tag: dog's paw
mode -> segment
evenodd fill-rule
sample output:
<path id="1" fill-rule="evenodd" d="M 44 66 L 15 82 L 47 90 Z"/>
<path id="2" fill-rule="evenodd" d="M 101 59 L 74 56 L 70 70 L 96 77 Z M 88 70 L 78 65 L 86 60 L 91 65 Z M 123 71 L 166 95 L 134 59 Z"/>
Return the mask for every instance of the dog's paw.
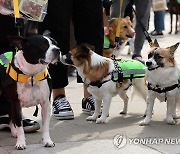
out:
<path id="1" fill-rule="evenodd" d="M 174 119 L 172 118 L 167 118 L 167 123 L 171 125 L 175 125 L 176 123 Z"/>
<path id="2" fill-rule="evenodd" d="M 20 143 L 20 141 L 16 143 L 15 148 L 15 149 L 19 150 L 23 150 L 26 149 L 26 145 L 25 141 L 21 141 Z"/>
<path id="3" fill-rule="evenodd" d="M 119 114 L 123 114 L 123 115 L 127 114 L 127 111 L 123 110 L 122 111 L 121 110 Z"/>
<path id="4" fill-rule="evenodd" d="M 106 119 L 101 117 L 97 119 L 96 122 L 97 124 L 101 124 L 106 123 Z"/>
<path id="5" fill-rule="evenodd" d="M 45 147 L 55 147 L 55 143 L 50 140 L 43 141 L 44 143 L 43 142 L 44 146 Z"/>
<path id="6" fill-rule="evenodd" d="M 139 125 L 140 126 L 145 126 L 149 124 L 149 122 L 145 120 L 144 120 L 140 122 Z"/>
<path id="7" fill-rule="evenodd" d="M 95 116 L 90 116 L 85 119 L 88 121 L 96 121 L 97 117 Z"/>

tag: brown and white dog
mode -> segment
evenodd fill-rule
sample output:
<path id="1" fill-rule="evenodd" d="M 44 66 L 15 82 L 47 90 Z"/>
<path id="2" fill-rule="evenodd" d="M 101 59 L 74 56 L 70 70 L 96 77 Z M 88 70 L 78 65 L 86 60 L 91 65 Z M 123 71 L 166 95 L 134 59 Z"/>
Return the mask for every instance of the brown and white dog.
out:
<path id="1" fill-rule="evenodd" d="M 107 57 L 111 57 L 112 53 L 113 54 L 117 57 L 118 57 L 125 46 L 129 38 L 133 38 L 135 34 L 135 32 L 133 28 L 132 27 L 132 23 L 129 16 L 128 16 L 124 18 L 120 18 L 120 33 L 119 44 L 118 42 L 116 46 L 115 40 L 116 34 L 118 23 L 118 18 L 112 18 L 109 24 L 109 33 L 106 37 L 109 39 L 110 43 L 111 44 L 106 45 L 105 43 L 104 47 L 103 56 Z"/>
<path id="2" fill-rule="evenodd" d="M 179 43 L 176 44 L 170 47 L 164 48 L 159 47 L 159 46 L 156 40 L 154 44 L 155 45 L 151 49 L 148 55 L 148 60 L 146 63 L 148 69 L 147 71 L 148 91 L 147 103 L 146 116 L 144 120 L 140 122 L 140 125 L 145 125 L 149 124 L 152 116 L 152 113 L 155 99 L 157 98 L 158 100 L 162 102 L 167 101 L 167 112 L 166 119 L 168 124 L 175 124 L 175 122 L 174 118 L 176 118 L 176 105 L 178 106 L 180 103 L 180 92 L 179 88 L 180 80 L 180 71 L 178 67 L 177 66 L 174 56 L 174 54 L 179 45 Z"/>
<path id="3" fill-rule="evenodd" d="M 122 83 L 114 81 L 113 80 L 114 71 L 116 71 L 116 67 L 114 62 L 112 59 L 96 54 L 90 46 L 86 44 L 82 44 L 73 48 L 70 52 L 73 63 L 77 69 L 78 73 L 81 77 L 84 83 L 89 84 L 88 88 L 88 92 L 92 94 L 92 95 L 95 99 L 95 113 L 87 118 L 88 121 L 96 121 L 96 123 L 105 123 L 108 115 L 109 113 L 109 109 L 112 97 L 116 95 L 118 95 L 123 99 L 124 103 L 124 107 L 122 112 L 120 113 L 125 114 L 127 113 L 128 100 L 128 97 L 126 93 L 128 88 L 129 88 L 132 84 L 134 89 L 139 92 L 144 99 L 145 101 L 146 99 L 146 87 L 145 83 L 144 78 L 124 79 L 123 79 Z M 103 104 L 102 113 L 99 119 L 98 116 L 100 115 L 101 105 L 103 101 Z"/>
<path id="4" fill-rule="evenodd" d="M 29 107 L 34 106 L 40 104 L 42 109 L 41 114 L 42 112 L 42 127 L 43 131 L 42 136 L 43 143 L 45 147 L 54 147 L 55 145 L 51 139 L 49 133 L 50 111 L 51 111 L 50 98 L 50 94 L 51 90 L 50 81 L 48 77 L 48 73 L 47 68 L 50 63 L 54 64 L 58 61 L 60 54 L 60 50 L 57 46 L 56 41 L 49 37 L 39 35 L 35 35 L 28 38 L 16 37 L 9 37 L 10 42 L 18 48 L 18 50 L 8 67 L 6 68 L 0 64 L 0 92 L 2 89 L 11 103 L 11 110 L 9 111 L 9 115 L 11 120 L 10 124 L 11 132 L 14 137 L 17 137 L 17 141 L 15 147 L 16 149 L 21 150 L 26 148 L 26 144 L 24 132 L 22 125 L 22 117 L 21 113 L 22 107 Z"/>

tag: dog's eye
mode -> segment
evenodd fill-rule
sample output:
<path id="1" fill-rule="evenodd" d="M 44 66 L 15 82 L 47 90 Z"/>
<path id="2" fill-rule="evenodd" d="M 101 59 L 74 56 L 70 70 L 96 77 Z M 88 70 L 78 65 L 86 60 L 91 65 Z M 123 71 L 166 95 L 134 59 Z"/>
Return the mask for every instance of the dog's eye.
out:
<path id="1" fill-rule="evenodd" d="M 149 53 L 148 55 L 148 59 L 150 59 L 153 55 L 153 53 Z"/>
<path id="2" fill-rule="evenodd" d="M 128 27 L 126 26 L 122 27 L 126 29 Z"/>
<path id="3" fill-rule="evenodd" d="M 156 58 L 154 59 L 162 59 L 163 57 L 161 55 L 157 54 L 156 53 L 154 57 Z"/>

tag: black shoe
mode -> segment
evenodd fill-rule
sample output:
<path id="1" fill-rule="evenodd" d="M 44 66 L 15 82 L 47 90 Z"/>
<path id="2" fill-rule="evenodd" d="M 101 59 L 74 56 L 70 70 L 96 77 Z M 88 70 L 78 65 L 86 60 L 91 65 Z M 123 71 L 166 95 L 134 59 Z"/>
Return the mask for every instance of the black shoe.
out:
<path id="1" fill-rule="evenodd" d="M 94 113 L 95 109 L 95 99 L 91 96 L 90 96 L 85 99 L 84 97 L 82 100 L 82 112 L 87 114 L 92 115 Z"/>
<path id="2" fill-rule="evenodd" d="M 9 128 L 9 121 L 10 123 L 9 117 L 0 117 L 0 131 L 2 129 Z"/>
<path id="3" fill-rule="evenodd" d="M 54 99 L 52 107 L 53 107 L 52 111 L 52 115 L 56 118 L 60 120 L 67 120 L 74 119 L 74 114 L 69 102 L 68 101 L 64 95 L 60 95 L 58 96 Z"/>
<path id="4" fill-rule="evenodd" d="M 39 123 L 33 120 L 29 119 L 24 119 L 22 120 L 23 122 L 23 126 L 24 132 L 29 133 L 34 132 L 40 129 L 40 127 Z M 9 128 L 9 124 L 10 120 L 9 117 L 0 117 L 0 129 Z"/>
<path id="5" fill-rule="evenodd" d="M 163 32 L 160 32 L 154 31 L 150 33 L 152 34 L 150 35 L 155 36 L 163 36 Z"/>
<path id="6" fill-rule="evenodd" d="M 23 124 L 23 128 L 25 133 L 31 133 L 36 131 L 40 129 L 40 124 L 37 122 L 33 120 L 29 119 L 24 119 L 22 120 Z"/>

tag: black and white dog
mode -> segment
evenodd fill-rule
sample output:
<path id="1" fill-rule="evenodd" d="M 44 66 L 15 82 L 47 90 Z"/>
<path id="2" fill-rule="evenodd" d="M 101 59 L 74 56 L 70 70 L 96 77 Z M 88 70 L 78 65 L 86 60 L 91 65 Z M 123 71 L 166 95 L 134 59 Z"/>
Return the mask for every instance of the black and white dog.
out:
<path id="1" fill-rule="evenodd" d="M 53 147 L 56 145 L 52 141 L 49 134 L 50 108 L 51 110 L 50 101 L 50 93 L 51 91 L 49 81 L 47 68 L 50 63 L 53 64 L 57 62 L 59 58 L 60 54 L 60 50 L 57 46 L 56 41 L 46 36 L 39 35 L 35 35 L 28 38 L 16 37 L 9 37 L 11 44 L 15 45 L 18 49 L 16 53 L 13 57 L 7 68 L 0 66 L 0 80 L 1 84 L 0 87 L 0 91 L 4 91 L 7 97 L 11 103 L 11 110 L 9 113 L 11 119 L 10 126 L 12 135 L 17 138 L 17 142 L 15 146 L 16 149 L 25 149 L 26 145 L 24 131 L 22 125 L 22 117 L 21 113 L 22 107 L 29 107 L 34 106 L 40 104 L 42 108 L 42 124 L 43 132 L 42 137 L 43 143 L 45 147 Z"/>

